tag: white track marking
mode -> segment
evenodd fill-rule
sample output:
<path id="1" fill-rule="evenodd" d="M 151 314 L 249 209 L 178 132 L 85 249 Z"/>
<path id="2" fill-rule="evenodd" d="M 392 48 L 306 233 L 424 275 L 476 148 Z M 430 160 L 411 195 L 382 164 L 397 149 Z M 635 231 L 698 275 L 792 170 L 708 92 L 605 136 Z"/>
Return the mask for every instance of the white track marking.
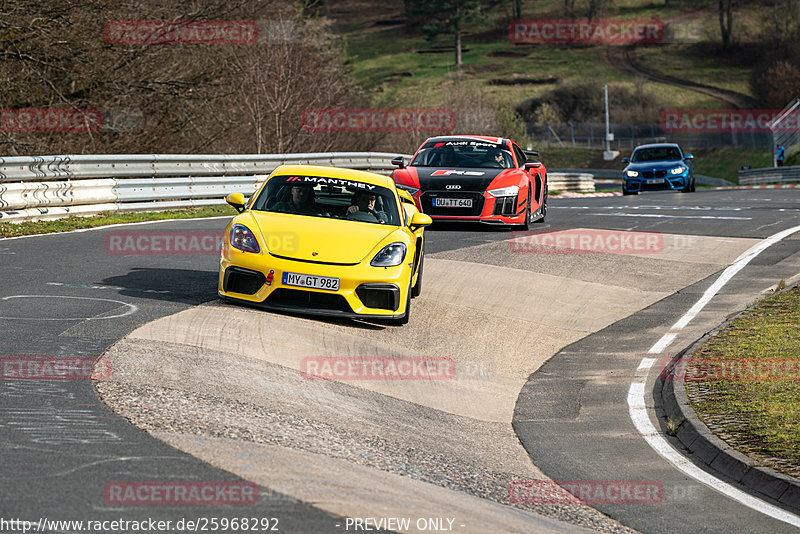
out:
<path id="1" fill-rule="evenodd" d="M 7 241 L 37 237 L 78 233 L 135 225 L 154 224 L 168 222 L 179 222 L 222 219 L 230 219 L 236 215 L 220 216 L 192 218 L 170 219 L 164 219 L 136 222 L 118 223 L 107 225 L 62 232 L 56 232 L 1 238 L 0 241 Z"/>
<path id="2" fill-rule="evenodd" d="M 602 216 L 633 217 L 642 218 L 680 219 L 693 219 L 704 220 L 708 219 L 721 220 L 753 220 L 749 217 L 717 216 L 700 216 L 653 214 L 616 212 L 618 213 L 589 213 L 585 215 Z"/>
<path id="3" fill-rule="evenodd" d="M 23 298 L 41 298 L 50 299 L 57 298 L 83 300 L 90 300 L 111 302 L 128 307 L 127 311 L 113 316 L 95 317 L 50 318 L 34 317 L 8 317 L 0 316 L 0 319 L 11 320 L 33 320 L 56 321 L 85 320 L 102 320 L 120 318 L 130 315 L 138 311 L 138 307 L 132 304 L 121 301 L 111 299 L 87 297 L 66 296 L 58 295 L 14 295 L 0 298 L 0 300 L 5 301 L 10 299 Z"/>
<path id="4" fill-rule="evenodd" d="M 715 477 L 694 464 L 670 445 L 651 422 L 646 404 L 646 395 L 645 386 L 649 372 L 657 360 L 656 358 L 644 358 L 639 364 L 629 390 L 627 400 L 631 419 L 635 427 L 651 447 L 660 455 L 685 474 L 748 507 L 783 522 L 800 527 L 800 517 L 759 499 Z M 651 347 L 648 354 L 661 354 L 671 343 L 680 331 L 697 315 L 731 278 L 768 247 L 796 232 L 800 231 L 800 225 L 773 235 L 750 248 L 737 258 L 706 291 L 700 299 L 672 326 L 671 330 Z"/>

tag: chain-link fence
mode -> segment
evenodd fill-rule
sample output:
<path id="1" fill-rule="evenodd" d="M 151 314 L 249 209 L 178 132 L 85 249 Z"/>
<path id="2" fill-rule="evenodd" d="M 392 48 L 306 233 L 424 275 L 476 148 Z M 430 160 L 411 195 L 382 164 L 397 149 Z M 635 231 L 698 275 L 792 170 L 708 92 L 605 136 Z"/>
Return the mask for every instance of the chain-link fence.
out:
<path id="1" fill-rule="evenodd" d="M 796 99 L 785 107 L 777 117 L 770 123 L 770 127 L 772 139 L 771 145 L 773 157 L 773 167 L 778 165 L 776 150 L 778 146 L 783 146 L 784 161 L 792 154 L 800 150 L 800 99 Z"/>
<path id="2" fill-rule="evenodd" d="M 681 133 L 665 132 L 657 122 L 648 124 L 610 124 L 610 131 L 614 136 L 611 146 L 611 150 L 628 151 L 641 144 L 661 142 L 675 142 L 688 149 L 737 147 L 753 149 L 769 149 L 772 144 L 771 133 L 737 132 L 715 133 Z M 527 123 L 527 131 L 537 146 L 572 148 L 590 148 L 605 149 L 605 123 L 585 123 L 569 122 L 567 123 L 549 123 L 541 124 Z"/>

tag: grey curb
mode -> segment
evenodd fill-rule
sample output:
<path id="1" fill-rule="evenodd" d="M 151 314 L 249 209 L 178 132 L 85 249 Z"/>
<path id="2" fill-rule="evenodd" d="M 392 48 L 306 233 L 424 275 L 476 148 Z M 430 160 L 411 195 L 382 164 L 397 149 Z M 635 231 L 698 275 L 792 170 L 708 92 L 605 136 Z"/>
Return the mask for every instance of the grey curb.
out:
<path id="1" fill-rule="evenodd" d="M 712 469 L 756 492 L 794 509 L 800 511 L 800 480 L 780 473 L 771 468 L 758 466 L 754 460 L 734 449 L 713 433 L 699 418 L 689 403 L 682 381 L 665 379 L 663 375 L 656 379 L 661 385 L 661 398 L 663 410 L 666 416 L 674 421 L 682 421 L 676 432 L 677 439 L 697 458 Z M 724 322 L 678 355 L 675 362 L 687 359 L 709 338 L 716 334 L 746 310 Z M 783 290 L 788 290 L 799 284 L 795 284 Z"/>

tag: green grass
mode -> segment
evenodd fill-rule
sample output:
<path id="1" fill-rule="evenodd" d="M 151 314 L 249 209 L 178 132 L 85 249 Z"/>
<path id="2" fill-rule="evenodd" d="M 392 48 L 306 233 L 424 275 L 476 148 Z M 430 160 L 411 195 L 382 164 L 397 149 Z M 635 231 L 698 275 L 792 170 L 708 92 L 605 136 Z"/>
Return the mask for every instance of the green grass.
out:
<path id="1" fill-rule="evenodd" d="M 792 365 L 770 368 L 760 380 L 753 379 L 753 370 L 729 374 L 725 379 L 714 380 L 686 381 L 687 392 L 694 408 L 702 419 L 731 445 L 772 467 L 795 472 L 800 464 L 800 373 L 796 367 L 800 362 L 800 289 L 794 288 L 760 302 L 744 315 L 734 320 L 723 330 L 705 342 L 693 356 L 689 367 L 715 365 L 718 370 L 724 361 L 730 366 L 733 361 L 775 361 Z M 713 373 L 718 379 L 722 373 Z"/>
<path id="2" fill-rule="evenodd" d="M 507 40 L 507 10 L 501 10 L 485 24 L 471 26 L 464 38 L 463 71 L 459 78 L 455 73 L 453 51 L 438 53 L 418 53 L 438 47 L 453 46 L 453 37 L 443 35 L 431 41 L 426 40 L 419 30 L 402 24 L 380 26 L 377 21 L 402 21 L 404 16 L 402 5 L 381 5 L 374 10 L 365 8 L 365 3 L 345 2 L 332 13 L 345 37 L 348 62 L 358 83 L 373 93 L 373 105 L 402 107 L 440 105 L 451 91 L 454 78 L 476 82 L 497 101 L 516 106 L 528 99 L 540 97 L 554 88 L 557 83 L 568 84 L 589 80 L 635 87 L 638 79 L 614 70 L 606 63 L 602 46 L 515 45 Z M 751 93 L 748 81 L 753 64 L 747 46 L 740 46 L 736 53 L 725 55 L 717 54 L 718 29 L 717 10 L 693 2 L 677 0 L 670 9 L 664 9 L 662 3 L 649 0 L 617 0 L 614 11 L 602 18 L 643 19 L 679 17 L 688 22 L 699 22 L 705 29 L 706 42 L 699 44 L 667 44 L 637 47 L 637 55 L 645 65 L 665 74 L 747 94 Z M 706 109 L 726 107 L 717 100 L 693 91 L 655 82 L 639 80 L 645 90 L 653 94 L 665 107 Z M 562 0 L 544 0 L 523 2 L 523 19 L 565 19 Z M 752 32 L 748 29 L 762 26 L 763 10 L 751 8 L 737 10 L 735 20 L 742 27 L 737 36 L 742 43 L 749 42 Z M 559 81 L 549 84 L 497 85 L 490 83 L 496 79 L 508 80 L 520 76 L 543 79 L 553 77 Z M 518 57 L 507 57 L 510 52 Z"/>
<path id="3" fill-rule="evenodd" d="M 752 150 L 736 148 L 724 148 L 692 152 L 695 157 L 694 161 L 695 173 L 712 177 L 725 179 L 738 184 L 738 171 L 742 166 L 747 165 L 753 169 L 771 166 L 771 153 L 767 150 Z"/>
<path id="4" fill-rule="evenodd" d="M 738 170 L 744 165 L 748 165 L 752 168 L 759 168 L 771 165 L 771 156 L 770 151 L 734 148 L 694 150 L 690 147 L 683 147 L 686 151 L 694 155 L 694 164 L 696 174 L 725 179 L 738 184 Z M 604 161 L 602 155 L 604 151 L 597 149 L 583 149 L 538 147 L 541 159 L 548 168 L 616 169 L 621 171 L 625 165 L 620 162 L 622 157 L 630 155 L 630 150 L 622 151 L 619 157 L 613 161 Z"/>
<path id="5" fill-rule="evenodd" d="M 114 213 L 105 214 L 89 217 L 71 217 L 48 221 L 25 222 L 19 223 L 0 223 L 0 238 L 60 232 L 123 223 L 131 223 L 167 219 L 182 219 L 221 216 L 232 216 L 237 213 L 231 206 L 209 206 L 205 207 L 158 212 L 149 212 L 122 214 Z"/>

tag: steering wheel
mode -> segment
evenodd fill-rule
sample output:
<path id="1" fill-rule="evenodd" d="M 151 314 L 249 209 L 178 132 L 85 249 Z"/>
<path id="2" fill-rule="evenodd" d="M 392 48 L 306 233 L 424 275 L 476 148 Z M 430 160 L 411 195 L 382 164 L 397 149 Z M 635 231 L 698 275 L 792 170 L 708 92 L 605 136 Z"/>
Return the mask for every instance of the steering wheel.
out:
<path id="1" fill-rule="evenodd" d="M 494 161 L 487 161 L 489 162 L 484 162 L 479 166 L 482 168 L 503 168 L 503 166 L 501 163 Z"/>
<path id="2" fill-rule="evenodd" d="M 379 218 L 374 210 L 360 210 L 346 215 L 347 220 L 348 219 L 366 222 L 379 222 Z"/>

